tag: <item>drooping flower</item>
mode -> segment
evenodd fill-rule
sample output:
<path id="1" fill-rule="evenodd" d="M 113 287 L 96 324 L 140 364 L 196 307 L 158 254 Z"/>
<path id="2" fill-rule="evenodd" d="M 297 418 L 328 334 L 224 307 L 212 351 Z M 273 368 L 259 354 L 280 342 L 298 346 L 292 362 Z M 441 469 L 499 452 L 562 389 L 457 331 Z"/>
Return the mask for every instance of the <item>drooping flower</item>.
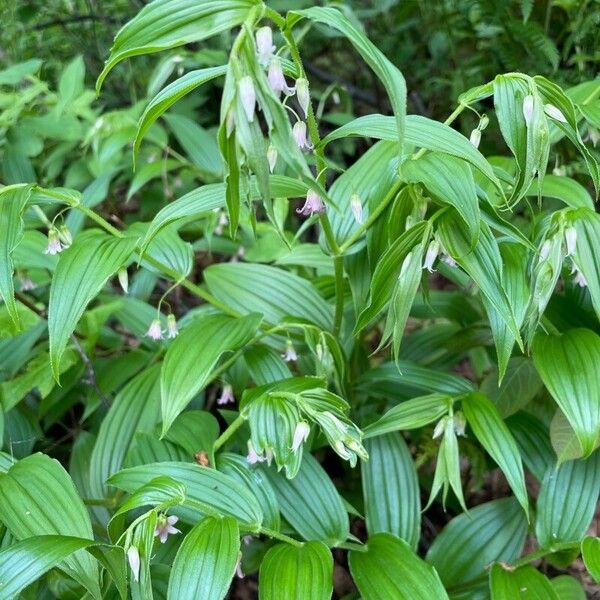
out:
<path id="1" fill-rule="evenodd" d="M 295 210 L 298 214 L 302 214 L 304 216 L 311 216 L 314 214 L 321 214 L 325 212 L 325 205 L 322 200 L 314 190 L 308 190 L 306 198 L 304 205 L 300 208 Z"/>
<path id="2" fill-rule="evenodd" d="M 217 400 L 217 405 L 224 405 L 234 403 L 235 399 L 232 386 L 228 384 L 223 386 L 220 397 Z"/>
<path id="3" fill-rule="evenodd" d="M 272 144 L 270 144 L 267 150 L 267 160 L 269 165 L 269 169 L 271 173 L 273 173 L 276 165 L 277 164 L 278 154 L 277 148 Z"/>
<path id="4" fill-rule="evenodd" d="M 129 565 L 131 569 L 134 581 L 139 581 L 139 577 L 140 565 L 141 564 L 139 552 L 136 546 L 129 546 L 127 553 L 127 557 Z"/>
<path id="5" fill-rule="evenodd" d="M 263 66 L 267 66 L 272 58 L 275 47 L 273 43 L 273 37 L 271 28 L 267 26 L 258 29 L 255 36 L 259 63 Z"/>
<path id="6" fill-rule="evenodd" d="M 433 239 L 430 243 L 427 249 L 424 260 L 423 269 L 427 269 L 430 273 L 433 272 L 433 266 L 438 255 L 441 247 L 439 242 L 437 239 Z"/>
<path id="7" fill-rule="evenodd" d="M 450 418 L 448 416 L 444 416 L 437 422 L 433 432 L 432 437 L 434 439 L 441 437 L 444 432 L 448 418 Z"/>
<path id="8" fill-rule="evenodd" d="M 481 129 L 477 128 L 473 130 L 472 131 L 470 135 L 470 141 L 472 145 L 476 148 L 478 148 L 481 140 Z"/>
<path id="9" fill-rule="evenodd" d="M 460 410 L 453 415 L 453 428 L 456 435 L 461 436 L 465 436 L 466 422 L 464 415 Z"/>
<path id="10" fill-rule="evenodd" d="M 148 330 L 145 335 L 150 338 L 154 340 L 159 340 L 163 339 L 163 334 L 160 320 L 157 318 L 152 321 L 150 325 Z"/>
<path id="11" fill-rule="evenodd" d="M 286 343 L 286 348 L 285 352 L 281 355 L 285 362 L 294 362 L 298 360 L 298 356 L 292 342 L 288 339 Z"/>
<path id="12" fill-rule="evenodd" d="M 298 78 L 296 81 L 296 94 L 298 102 L 303 112 L 305 117 L 308 115 L 308 111 L 310 103 L 310 96 L 308 80 L 305 78 Z"/>
<path id="13" fill-rule="evenodd" d="M 362 204 L 359 194 L 354 193 L 351 198 L 351 203 L 350 201 L 352 213 L 355 220 L 358 224 L 362 224 L 363 220 L 363 211 Z"/>
<path id="14" fill-rule="evenodd" d="M 228 219 L 227 215 L 225 211 L 219 211 L 219 216 L 217 224 L 214 230 L 215 235 L 222 235 L 224 228 L 228 223 Z"/>
<path id="15" fill-rule="evenodd" d="M 307 130 L 306 123 L 302 121 L 298 121 L 294 124 L 292 132 L 294 139 L 298 147 L 302 150 L 312 150 L 314 147 L 307 137 Z"/>
<path id="16" fill-rule="evenodd" d="M 576 249 L 577 235 L 577 230 L 573 226 L 569 226 L 564 230 L 565 241 L 567 252 L 566 256 L 570 256 L 574 254 Z"/>
<path id="17" fill-rule="evenodd" d="M 36 286 L 32 280 L 29 277 L 25 276 L 21 276 L 19 277 L 20 283 L 20 291 L 24 292 L 29 291 L 30 291 L 36 288 Z"/>
<path id="18" fill-rule="evenodd" d="M 553 119 L 561 122 L 566 123 L 567 121 L 565 117 L 561 111 L 555 106 L 551 104 L 544 104 L 544 111 L 547 115 Z"/>
<path id="19" fill-rule="evenodd" d="M 249 465 L 253 465 L 259 463 L 265 462 L 266 458 L 263 454 L 258 454 L 255 449 L 251 441 L 252 440 L 248 440 L 247 445 L 248 451 L 246 459 Z"/>
<path id="20" fill-rule="evenodd" d="M 575 273 L 575 277 L 573 279 L 573 283 L 577 285 L 582 288 L 587 287 L 588 283 L 587 280 L 583 274 L 575 264 L 572 273 Z"/>
<path id="21" fill-rule="evenodd" d="M 242 570 L 241 565 L 241 558 L 240 558 L 237 563 L 236 566 L 236 575 L 239 579 L 243 579 L 245 576 Z"/>
<path id="22" fill-rule="evenodd" d="M 522 110 L 523 110 L 523 115 L 527 126 L 529 126 L 531 122 L 533 115 L 534 103 L 534 99 L 533 95 L 529 94 L 524 98 Z"/>
<path id="23" fill-rule="evenodd" d="M 60 239 L 65 247 L 67 247 L 71 245 L 73 241 L 72 235 L 70 231 L 67 226 L 63 224 L 58 230 L 58 234 Z"/>
<path id="24" fill-rule="evenodd" d="M 591 141 L 595 148 L 597 144 L 600 140 L 600 131 L 594 127 L 589 127 L 588 134 L 587 138 Z"/>
<path id="25" fill-rule="evenodd" d="M 281 63 L 279 57 L 275 56 L 272 59 L 268 69 L 268 80 L 272 90 L 279 97 L 282 92 L 288 96 L 292 95 L 294 92 L 294 88 L 289 87 L 286 82 Z"/>
<path id="26" fill-rule="evenodd" d="M 253 81 L 250 76 L 244 76 L 239 80 L 238 85 L 241 103 L 248 122 L 252 122 L 254 118 L 256 102 L 256 94 Z"/>
<path id="27" fill-rule="evenodd" d="M 172 313 L 167 316 L 167 334 L 168 338 L 172 339 L 178 336 L 179 332 L 175 316 Z"/>
<path id="28" fill-rule="evenodd" d="M 310 432 L 310 426 L 306 421 L 301 421 L 296 424 L 293 436 L 292 446 L 291 448 L 293 452 L 297 452 L 298 450 L 306 440 Z"/>
<path id="29" fill-rule="evenodd" d="M 178 517 L 173 515 L 168 517 L 164 514 L 160 514 L 157 519 L 157 522 L 154 533 L 155 536 L 159 537 L 160 542 L 163 544 L 167 541 L 169 535 L 172 534 L 181 533 L 179 529 L 175 528 L 174 526 L 178 521 Z"/>
<path id="30" fill-rule="evenodd" d="M 44 254 L 51 255 L 55 255 L 61 252 L 63 249 L 58 233 L 58 230 L 53 226 L 48 233 L 48 243 Z"/>

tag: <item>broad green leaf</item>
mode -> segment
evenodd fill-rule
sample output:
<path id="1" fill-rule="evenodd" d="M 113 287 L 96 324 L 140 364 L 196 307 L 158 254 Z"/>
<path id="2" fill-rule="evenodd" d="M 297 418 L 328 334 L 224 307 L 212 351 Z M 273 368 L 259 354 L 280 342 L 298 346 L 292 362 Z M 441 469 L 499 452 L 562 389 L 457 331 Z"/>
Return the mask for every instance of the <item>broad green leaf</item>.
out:
<path id="1" fill-rule="evenodd" d="M 194 0 L 156 0 L 146 6 L 118 32 L 115 38 L 110 55 L 96 83 L 96 90 L 98 94 L 106 76 L 118 63 L 127 58 L 160 51 L 205 39 L 235 27 L 243 22 L 251 8 L 257 4 L 252 0 L 214 0 L 199 4 Z"/>
<path id="2" fill-rule="evenodd" d="M 562 575 L 551 579 L 552 586 L 558 597 L 558 600 L 586 600 L 586 593 L 582 584 L 579 580 L 572 576 L 568 575 Z"/>
<path id="3" fill-rule="evenodd" d="M 312 7 L 307 9 L 291 13 L 288 18 L 296 16 L 304 17 L 340 31 L 352 44 L 357 51 L 378 77 L 386 90 L 395 116 L 399 145 L 397 150 L 401 155 L 404 142 L 406 111 L 406 85 L 403 75 L 367 37 L 361 30 L 337 9 L 329 7 Z"/>
<path id="4" fill-rule="evenodd" d="M 206 517 L 186 535 L 174 559 L 169 581 L 168 598 L 174 600 L 193 600 L 201 598 L 205 600 L 222 600 L 226 595 L 237 564 L 240 545 L 238 525 L 234 518 L 228 517 L 220 518 Z"/>
<path id="5" fill-rule="evenodd" d="M 90 230 L 78 236 L 70 247 L 62 253 L 51 284 L 48 312 L 48 324 L 50 347 L 50 360 L 55 379 L 59 380 L 59 369 L 60 361 L 70 337 L 89 302 L 102 290 L 108 279 L 118 271 L 131 255 L 137 241 L 133 237 L 115 238 L 97 230 Z"/>
<path id="6" fill-rule="evenodd" d="M 287 544 L 278 544 L 269 549 L 260 565 L 259 586 L 259 600 L 279 600 L 283 598 L 288 598 L 296 600 L 330 600 L 333 590 L 333 558 L 330 551 L 324 543 L 317 541 L 311 541 L 299 546 L 294 546 Z"/>
<path id="7" fill-rule="evenodd" d="M 506 422 L 518 445 L 523 461 L 526 466 L 541 484 L 541 482 L 547 470 L 555 464 L 547 428 L 539 419 L 524 411 L 520 412 L 508 418 Z"/>
<path id="8" fill-rule="evenodd" d="M 200 452 L 205 452 L 208 457 L 210 465 L 214 465 L 213 445 L 219 434 L 219 425 L 215 416 L 205 410 L 189 410 L 180 414 L 173 423 L 164 438 L 174 443 L 183 448 L 189 457 L 193 457 Z"/>
<path id="9" fill-rule="evenodd" d="M 556 543 L 576 541 L 584 536 L 593 518 L 600 492 L 600 452 L 596 452 L 585 460 L 566 461 L 557 468 L 553 466 L 548 469 L 542 482 L 537 502 L 536 537 L 541 547 L 550 548 Z"/>
<path id="10" fill-rule="evenodd" d="M 502 470 L 516 497 L 527 514 L 528 512 L 528 499 L 521 457 L 516 443 L 493 403 L 481 393 L 473 392 L 462 400 L 462 408 L 469 424 L 479 441 Z"/>
<path id="11" fill-rule="evenodd" d="M 492 600 L 514 600 L 518 599 L 537 600 L 561 600 L 549 580 L 541 573 L 531 566 L 524 566 L 517 569 L 507 568 L 500 564 L 494 564 L 491 569 L 490 574 L 490 591 Z"/>
<path id="12" fill-rule="evenodd" d="M 385 533 L 379 533 L 368 537 L 366 551 L 352 550 L 349 554 L 349 563 L 352 576 L 364 600 L 418 600 L 447 599 L 448 596 L 435 569 L 417 556 L 409 544 L 393 535 Z"/>
<path id="13" fill-rule="evenodd" d="M 56 535 L 43 535 L 30 537 L 15 543 L 0 551 L 0 598 L 6 599 L 18 597 L 20 592 L 27 586 L 34 582 L 51 569 L 57 566 L 75 552 L 85 548 L 94 542 L 81 538 Z"/>
<path id="14" fill-rule="evenodd" d="M 594 449 L 600 437 L 600 384 L 598 380 L 597 367 L 600 362 L 600 337 L 589 329 L 572 329 L 559 336 L 553 336 L 538 334 L 534 340 L 533 349 L 533 356 L 536 367 L 546 387 L 567 418 L 578 438 L 585 456 L 589 456 Z"/>
<path id="15" fill-rule="evenodd" d="M 575 180 L 569 177 L 546 174 L 542 180 L 541 189 L 539 193 L 538 187 L 534 182 L 527 193 L 528 196 L 536 196 L 536 198 L 540 192 L 543 197 L 556 198 L 562 201 L 569 206 L 575 208 L 588 208 L 593 210 L 594 203 L 587 189 Z"/>
<path id="16" fill-rule="evenodd" d="M 421 510 L 420 493 L 416 467 L 409 450 L 403 438 L 397 432 L 374 437 L 366 445 L 370 460 L 364 462 L 361 467 L 362 481 L 367 529 L 370 535 L 378 533 L 390 533 L 406 541 L 415 551 L 420 537 Z"/>
<path id="17" fill-rule="evenodd" d="M 13 274 L 14 270 L 12 254 L 23 237 L 24 231 L 23 212 L 28 202 L 31 192 L 31 186 L 14 186 L 0 188 L 0 230 L 2 234 L 0 241 L 0 294 L 16 327 L 20 328 L 20 320 L 14 293 Z"/>
<path id="18" fill-rule="evenodd" d="M 153 123 L 170 107 L 182 98 L 205 83 L 225 74 L 227 69 L 226 65 L 206 68 L 192 71 L 179 78 L 168 85 L 155 95 L 146 107 L 138 123 L 134 144 L 134 155 L 138 153 L 139 147 L 144 136 Z"/>
<path id="19" fill-rule="evenodd" d="M 280 355 L 265 345 L 257 344 L 247 349 L 244 353 L 244 359 L 251 377 L 258 386 L 290 378 L 292 375 L 289 368 Z"/>
<path id="20" fill-rule="evenodd" d="M 0 519 L 18 540 L 43 535 L 62 535 L 93 540 L 92 527 L 88 513 L 69 475 L 57 461 L 45 455 L 37 453 L 24 458 L 13 465 L 6 474 L 0 474 Z M 79 549 L 60 563 L 60 568 L 86 588 L 94 598 L 101 598 L 98 577 L 98 569 L 96 561 L 85 551 Z"/>
<path id="21" fill-rule="evenodd" d="M 212 516 L 230 516 L 236 518 L 244 528 L 253 531 L 258 530 L 262 521 L 262 512 L 257 500 L 247 489 L 232 478 L 211 468 L 202 467 L 194 463 L 170 462 L 159 462 L 122 470 L 109 479 L 109 483 L 130 493 L 161 475 L 171 477 L 186 487 L 186 499 L 183 506 L 176 511 L 186 522 L 197 523 L 199 513 Z"/>
<path id="22" fill-rule="evenodd" d="M 588 571 L 596 582 L 600 582 L 600 538 L 596 537 L 585 537 L 582 542 L 581 545 L 582 558 Z"/>
<path id="23" fill-rule="evenodd" d="M 180 334 L 169 346 L 161 369 L 161 394 L 162 436 L 166 434 L 175 419 L 197 393 L 202 389 L 209 379 L 211 373 L 223 353 L 236 350 L 242 347 L 252 339 L 261 320 L 261 316 L 255 314 L 236 319 L 222 315 L 207 314 L 198 317 L 185 327 Z"/>
<path id="24" fill-rule="evenodd" d="M 577 266 L 585 278 L 595 312 L 600 320 L 600 216 L 592 210 L 586 209 L 581 209 L 573 213 L 574 219 L 573 224 L 577 232 L 577 238 L 576 249 L 574 255 L 574 260 Z"/>
<path id="25" fill-rule="evenodd" d="M 292 273 L 271 266 L 245 263 L 223 263 L 210 266 L 203 272 L 210 291 L 223 303 L 242 314 L 257 312 L 263 315 L 267 323 L 274 325 L 287 318 L 295 318 L 311 322 L 326 330 L 332 329 L 333 313 L 332 306 L 321 297 L 312 283 Z"/>
<path id="26" fill-rule="evenodd" d="M 450 587 L 468 582 L 484 574 L 485 570 L 492 561 L 511 562 L 521 554 L 527 532 L 527 522 L 525 514 L 515 498 L 504 498 L 482 504 L 452 519 L 435 539 L 429 549 L 426 560 L 436 568 L 445 586 Z M 460 547 L 460 552 L 455 551 Z"/>
<path id="27" fill-rule="evenodd" d="M 448 395 L 438 394 L 431 394 L 402 402 L 388 411 L 378 420 L 364 429 L 365 439 L 383 435 L 391 432 L 409 429 L 416 429 L 438 420 L 447 413 L 452 401 Z"/>
<path id="28" fill-rule="evenodd" d="M 331 547 L 347 539 L 349 532 L 348 516 L 341 498 L 330 478 L 314 457 L 306 452 L 299 471 L 294 479 L 289 480 L 272 468 L 261 469 L 273 487 L 280 506 L 281 514 L 306 541 L 322 541 Z"/>

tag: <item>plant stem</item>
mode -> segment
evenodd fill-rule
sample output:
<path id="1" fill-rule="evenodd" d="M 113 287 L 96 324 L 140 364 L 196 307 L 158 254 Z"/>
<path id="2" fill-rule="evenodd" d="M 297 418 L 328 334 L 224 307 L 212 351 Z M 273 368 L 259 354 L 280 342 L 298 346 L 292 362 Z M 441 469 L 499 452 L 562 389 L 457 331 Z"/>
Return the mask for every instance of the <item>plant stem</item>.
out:
<path id="1" fill-rule="evenodd" d="M 284 542 L 297 547 L 301 547 L 305 544 L 291 537 L 276 531 L 264 527 L 260 529 L 261 533 L 270 537 Z"/>
<path id="2" fill-rule="evenodd" d="M 236 418 L 225 430 L 216 440 L 213 447 L 215 452 L 222 447 L 237 430 L 242 426 L 246 419 L 245 415 L 241 412 Z"/>
<path id="3" fill-rule="evenodd" d="M 343 318 L 344 306 L 344 271 L 343 256 L 339 255 L 334 257 L 335 281 L 336 298 L 334 322 L 334 336 L 339 338 Z"/>

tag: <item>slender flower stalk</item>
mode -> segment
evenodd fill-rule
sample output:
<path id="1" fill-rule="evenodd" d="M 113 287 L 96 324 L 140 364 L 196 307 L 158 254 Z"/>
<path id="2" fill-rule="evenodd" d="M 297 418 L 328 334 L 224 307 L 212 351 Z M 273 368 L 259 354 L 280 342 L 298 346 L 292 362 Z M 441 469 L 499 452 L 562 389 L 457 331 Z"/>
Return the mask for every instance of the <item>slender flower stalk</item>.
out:
<path id="1" fill-rule="evenodd" d="M 363 209 L 361 200 L 359 195 L 355 193 L 352 195 L 350 205 L 351 203 L 351 209 L 354 219 L 358 224 L 362 224 L 363 220 Z"/>

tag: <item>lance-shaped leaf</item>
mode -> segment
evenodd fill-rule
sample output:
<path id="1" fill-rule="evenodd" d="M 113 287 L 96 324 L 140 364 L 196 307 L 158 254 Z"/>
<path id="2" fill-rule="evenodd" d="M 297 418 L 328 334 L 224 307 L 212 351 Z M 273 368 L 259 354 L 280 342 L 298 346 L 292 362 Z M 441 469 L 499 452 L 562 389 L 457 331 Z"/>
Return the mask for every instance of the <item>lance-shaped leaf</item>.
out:
<path id="1" fill-rule="evenodd" d="M 20 320 L 16 301 L 14 295 L 13 275 L 14 269 L 12 254 L 23 237 L 23 220 L 22 215 L 31 194 L 31 186 L 14 185 L 0 189 L 0 230 L 2 234 L 0 241 L 0 294 L 16 327 L 20 328 Z"/>
<path id="2" fill-rule="evenodd" d="M 384 533 L 369 536 L 365 551 L 352 550 L 349 554 L 349 563 L 352 576 L 364 600 L 387 600 L 393 598 L 397 600 L 443 600 L 449 598 L 435 569 L 417 556 L 409 544 L 393 535 Z"/>
<path id="3" fill-rule="evenodd" d="M 48 314 L 48 324 L 50 347 L 50 360 L 54 376 L 58 381 L 60 360 L 70 337 L 89 302 L 101 291 L 108 279 L 118 271 L 131 255 L 136 243 L 136 237 L 116 238 L 96 230 L 91 230 L 78 236 L 70 247 L 62 253 L 51 284 Z"/>
<path id="4" fill-rule="evenodd" d="M 596 537 L 585 537 L 581 544 L 582 557 L 589 573 L 594 578 L 596 582 L 600 582 L 600 538 Z"/>
<path id="5" fill-rule="evenodd" d="M 250 10 L 257 3 L 252 0 L 215 0 L 199 3 L 194 0 L 156 0 L 147 5 L 130 21 L 120 30 L 114 40 L 110 55 L 96 83 L 96 89 L 98 93 L 106 76 L 118 63 L 127 58 L 160 51 L 205 39 L 239 25 L 247 17 Z"/>
<path id="6" fill-rule="evenodd" d="M 294 546 L 287 544 L 278 544 L 269 549 L 260 565 L 259 586 L 259 600 L 279 600 L 283 598 L 292 598 L 296 600 L 330 600 L 333 590 L 333 559 L 330 551 L 324 543 L 317 541 L 312 541 L 299 546 Z"/>
<path id="7" fill-rule="evenodd" d="M 93 540 L 92 527 L 88 513 L 71 479 L 60 463 L 43 454 L 34 454 L 15 463 L 6 474 L 0 474 L 0 519 L 18 540 L 41 535 L 62 535 Z M 94 598 L 101 599 L 98 577 L 98 567 L 96 561 L 85 551 L 77 550 L 60 564 L 60 568 L 86 588 Z"/>
<path id="8" fill-rule="evenodd" d="M 236 520 L 229 517 L 219 518 L 207 517 L 194 527 L 185 537 L 175 557 L 170 575 L 167 599 L 178 600 L 193 600 L 201 598 L 205 600 L 222 600 L 226 595 L 237 564 L 240 545 L 239 530 Z"/>
<path id="9" fill-rule="evenodd" d="M 527 597 L 532 599 L 547 600 L 560 600 L 551 582 L 541 573 L 531 566 L 524 566 L 517 569 L 507 568 L 499 564 L 494 564 L 491 569 L 490 574 L 490 591 L 492 600 L 512 600 Z"/>
<path id="10" fill-rule="evenodd" d="M 192 321 L 169 346 L 161 369 L 161 408 L 163 424 L 162 435 L 167 432 L 175 419 L 179 414 L 208 381 L 211 373 L 223 353 L 236 350 L 242 347 L 252 339 L 261 320 L 261 316 L 255 314 L 236 319 L 221 315 L 209 314 L 200 316 Z"/>
<path id="11" fill-rule="evenodd" d="M 502 470 L 516 497 L 527 514 L 528 511 L 528 499 L 521 459 L 518 447 L 507 426 L 502 419 L 493 403 L 481 393 L 473 392 L 462 400 L 463 411 L 471 428 L 482 445 Z"/>
<path id="12" fill-rule="evenodd" d="M 589 456 L 594 449 L 600 436 L 600 383 L 598 379 L 598 366 L 600 362 L 600 336 L 590 330 L 584 329 L 572 329 L 559 336 L 537 335 L 533 345 L 533 356 L 536 367 L 545 385 L 570 423 L 580 443 L 585 457 Z"/>
<path id="13" fill-rule="evenodd" d="M 581 209 L 573 213 L 574 219 L 573 224 L 577 232 L 577 239 L 575 252 L 573 257 L 575 263 L 585 279 L 596 314 L 600 320 L 600 215 L 590 209 Z"/>

